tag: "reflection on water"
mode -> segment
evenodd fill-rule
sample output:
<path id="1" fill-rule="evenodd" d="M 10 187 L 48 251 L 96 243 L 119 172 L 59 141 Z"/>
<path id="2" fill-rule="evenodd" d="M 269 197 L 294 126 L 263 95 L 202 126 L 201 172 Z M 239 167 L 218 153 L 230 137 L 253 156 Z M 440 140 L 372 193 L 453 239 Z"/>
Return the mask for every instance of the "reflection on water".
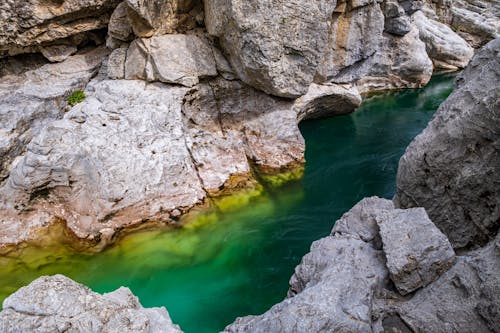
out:
<path id="1" fill-rule="evenodd" d="M 167 232 L 144 232 L 127 237 L 117 246 L 103 253 L 91 256 L 74 253 L 63 246 L 37 247 L 26 248 L 21 258 L 0 257 L 0 297 L 2 298 L 41 275 L 62 273 L 100 292 L 112 291 L 122 285 L 129 286 L 145 306 L 166 306 L 174 320 L 187 332 L 203 333 L 220 331 L 237 316 L 261 313 L 286 295 L 288 280 L 300 259 L 308 250 L 311 242 L 328 234 L 335 220 L 363 197 L 375 195 L 389 198 L 394 194 L 397 163 L 407 145 L 425 126 L 439 105 L 451 91 L 453 80 L 451 76 L 434 77 L 426 88 L 369 97 L 355 114 L 305 122 L 300 126 L 307 143 L 306 155 L 307 163 L 303 180 L 285 186 L 254 199 L 245 207 L 236 211 L 212 212 L 198 217 L 195 223 L 186 228 Z"/>

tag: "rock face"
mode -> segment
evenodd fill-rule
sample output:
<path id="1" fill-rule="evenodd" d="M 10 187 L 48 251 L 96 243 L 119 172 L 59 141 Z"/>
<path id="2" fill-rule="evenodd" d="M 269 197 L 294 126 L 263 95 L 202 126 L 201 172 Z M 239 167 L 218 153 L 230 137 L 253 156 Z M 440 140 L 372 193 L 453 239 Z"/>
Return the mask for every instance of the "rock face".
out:
<path id="1" fill-rule="evenodd" d="M 21 288 L 6 299 L 3 304 L 3 309 L 0 313 L 0 331 L 5 333 L 24 332 L 59 332 L 63 331 L 80 332 L 122 332 L 126 333 L 139 332 L 164 333 L 182 333 L 179 327 L 173 324 L 165 307 L 144 309 L 128 288 L 122 287 L 110 293 L 100 295 L 62 275 L 39 277 L 29 285 Z"/>
<path id="2" fill-rule="evenodd" d="M 405 210 L 395 210 L 379 214 L 376 218 L 383 244 L 383 248 L 386 255 L 387 265 L 391 278 L 399 292 L 404 295 L 429 284 L 435 280 L 454 263 L 455 254 L 446 236 L 439 231 L 428 217 L 423 207 Z"/>
<path id="3" fill-rule="evenodd" d="M 454 247 L 459 248 L 485 243 L 495 235 L 500 223 L 500 127 L 499 109 L 500 89 L 497 83 L 500 79 L 499 55 L 500 51 L 500 39 L 496 39 L 485 46 L 475 57 L 469 66 L 459 77 L 455 91 L 441 106 L 428 126 L 410 145 L 400 162 L 398 173 L 398 188 L 396 200 L 400 207 L 410 207 L 421 206 L 425 208 L 431 219 L 449 238 Z"/>
<path id="4" fill-rule="evenodd" d="M 61 50 L 57 58 L 53 58 L 55 50 L 53 48 L 49 60 L 59 61 L 67 51 L 68 47 L 80 45 L 90 41 L 98 42 L 99 36 L 94 33 L 95 30 L 106 28 L 112 11 L 120 0 L 76 0 L 56 1 L 34 0 L 25 1 L 5 0 L 0 6 L 0 56 L 12 55 L 29 52 L 42 52 L 47 55 L 46 47 L 56 44 Z"/>
<path id="5" fill-rule="evenodd" d="M 6 61 L 4 67 L 5 73 L 1 73 L 0 92 L 0 182 L 9 176 L 12 161 L 25 150 L 26 146 L 46 125 L 55 120 L 63 117 L 64 109 L 67 105 L 66 99 L 75 90 L 83 89 L 87 83 L 98 71 L 102 61 L 108 53 L 103 47 L 68 58 L 65 62 L 57 64 L 47 64 L 43 61 L 36 61 L 31 64 L 24 62 L 29 67 L 23 68 L 23 62 Z"/>
<path id="6" fill-rule="evenodd" d="M 246 83 L 269 94 L 284 97 L 297 97 L 306 93 L 309 86 L 312 82 L 317 68 L 328 42 L 328 20 L 333 10 L 331 1 L 319 0 L 309 1 L 306 6 L 302 1 L 297 0 L 289 1 L 272 1 L 258 0 L 254 1 L 232 0 L 206 0 L 205 5 L 205 19 L 208 32 L 212 35 L 220 38 L 221 44 L 240 79 Z"/>
<path id="7" fill-rule="evenodd" d="M 465 67 L 469 62 L 474 54 L 473 49 L 470 45 L 446 25 L 428 18 L 419 10 L 411 16 L 419 30 L 420 39 L 426 44 L 427 53 L 432 60 L 436 69 L 455 70 Z"/>

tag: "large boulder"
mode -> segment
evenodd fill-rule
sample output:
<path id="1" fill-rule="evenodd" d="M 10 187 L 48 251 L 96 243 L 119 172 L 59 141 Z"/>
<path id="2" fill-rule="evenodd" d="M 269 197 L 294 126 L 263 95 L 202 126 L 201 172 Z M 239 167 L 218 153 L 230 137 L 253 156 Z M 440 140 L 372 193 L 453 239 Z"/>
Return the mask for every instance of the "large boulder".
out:
<path id="1" fill-rule="evenodd" d="M 205 5 L 205 20 L 207 29 L 210 34 L 220 39 L 221 44 L 240 79 L 246 83 L 269 94 L 284 97 L 297 97 L 306 93 L 309 86 L 312 82 L 328 42 L 328 21 L 330 17 L 335 3 L 331 1 L 321 0 L 309 1 L 306 6 L 303 1 L 298 0 L 286 1 L 278 1 L 256 0 L 252 1 L 234 0 L 206 0 Z"/>
<path id="2" fill-rule="evenodd" d="M 396 201 L 400 207 L 424 207 L 432 220 L 449 238 L 454 247 L 459 248 L 485 243 L 497 233 L 500 223 L 500 103 L 500 88 L 497 84 L 500 80 L 500 39 L 496 39 L 479 51 L 457 81 L 456 89 L 440 107 L 434 118 L 427 127 L 408 147 L 399 164 Z"/>
<path id="3" fill-rule="evenodd" d="M 455 254 L 447 238 L 429 219 L 423 207 L 404 210 L 397 209 L 379 214 L 376 218 L 383 244 L 383 249 L 387 259 L 387 265 L 391 278 L 399 292 L 404 295 L 414 291 L 434 281 L 454 263 Z"/>
<path id="4" fill-rule="evenodd" d="M 41 52 L 48 56 L 49 60 L 58 61 L 63 60 L 68 53 L 68 47 L 74 47 L 85 43 L 90 40 L 99 42 L 99 38 L 93 31 L 106 28 L 112 11 L 118 4 L 120 0 L 73 0 L 59 1 L 31 0 L 27 1 L 5 0 L 0 5 L 0 57 L 4 56 L 30 52 Z"/>
<path id="5" fill-rule="evenodd" d="M 446 25 L 428 18 L 419 10 L 411 16 L 419 30 L 420 39 L 425 43 L 428 55 L 432 60 L 436 69 L 455 70 L 463 68 L 467 65 L 472 58 L 474 54 L 473 48 L 462 38 Z"/>
<path id="6" fill-rule="evenodd" d="M 172 322 L 167 311 L 164 307 L 158 308 L 143 308 L 137 299 L 128 288 L 122 287 L 112 292 L 101 295 L 78 283 L 62 275 L 40 277 L 27 286 L 23 287 L 3 301 L 3 310 L 0 313 L 0 331 L 5 333 L 24 332 L 60 332 L 64 331 L 96 333 L 100 332 L 145 333 L 182 333 L 179 327 Z"/>

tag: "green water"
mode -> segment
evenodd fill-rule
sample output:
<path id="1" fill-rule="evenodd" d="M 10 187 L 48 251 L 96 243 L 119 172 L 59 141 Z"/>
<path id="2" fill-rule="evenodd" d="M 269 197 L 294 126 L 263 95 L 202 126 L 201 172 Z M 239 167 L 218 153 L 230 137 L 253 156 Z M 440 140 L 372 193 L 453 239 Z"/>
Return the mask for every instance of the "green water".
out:
<path id="1" fill-rule="evenodd" d="M 307 163 L 303 180 L 286 186 L 253 200 L 248 206 L 233 212 L 215 213 L 206 216 L 194 226 L 175 231 L 142 233 L 128 237 L 117 246 L 103 253 L 92 256 L 78 255 L 61 246 L 26 249 L 22 258 L 0 258 L 0 295 L 1 299 L 40 275 L 62 273 L 100 292 L 112 291 L 122 285 L 129 286 L 145 306 L 167 306 L 173 320 L 189 333 L 218 332 L 238 316 L 262 313 L 286 295 L 288 280 L 300 259 L 308 250 L 311 242 L 328 234 L 337 219 L 363 197 L 376 195 L 388 198 L 393 196 L 398 161 L 408 143 L 424 128 L 439 105 L 451 91 L 453 78 L 449 76 L 438 76 L 424 89 L 391 93 L 368 98 L 355 114 L 305 122 L 300 126 L 307 143 L 306 155 Z"/>

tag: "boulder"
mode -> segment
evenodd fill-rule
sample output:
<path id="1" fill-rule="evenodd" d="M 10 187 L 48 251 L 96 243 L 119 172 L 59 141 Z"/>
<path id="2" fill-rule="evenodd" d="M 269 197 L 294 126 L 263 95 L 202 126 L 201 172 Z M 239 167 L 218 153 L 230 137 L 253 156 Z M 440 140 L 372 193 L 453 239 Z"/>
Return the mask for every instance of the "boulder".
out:
<path id="1" fill-rule="evenodd" d="M 5 333 L 24 332 L 56 332 L 64 331 L 96 333 L 101 332 L 121 332 L 125 333 L 140 332 L 171 333 L 182 333 L 179 327 L 173 324 L 165 307 L 144 309 L 137 299 L 128 288 L 122 287 L 112 292 L 101 295 L 78 283 L 62 275 L 40 277 L 27 286 L 23 287 L 3 301 L 3 310 L 0 313 L 0 331 Z"/>
<path id="2" fill-rule="evenodd" d="M 407 149 L 400 161 L 397 179 L 397 193 L 395 199 L 399 207 L 424 207 L 432 220 L 448 237 L 455 248 L 461 248 L 485 243 L 496 234 L 500 225 L 500 126 L 499 110 L 500 90 L 497 84 L 500 80 L 500 39 L 495 39 L 479 51 L 457 81 L 456 89 L 440 107 L 432 120 L 424 131 L 416 137 Z"/>
<path id="3" fill-rule="evenodd" d="M 300 0 L 271 2 L 264 0 L 249 1 L 237 0 L 206 0 L 205 5 L 205 20 L 207 29 L 210 34 L 219 38 L 222 46 L 239 78 L 246 83 L 269 94 L 284 97 L 293 98 L 305 94 L 314 77 L 328 42 L 328 21 L 331 16 L 333 4 L 329 1 L 323 0 L 316 0 L 308 2 L 307 6 Z"/>
<path id="4" fill-rule="evenodd" d="M 387 261 L 387 265 L 391 278 L 399 292 L 404 295 L 414 291 L 434 281 L 454 263 L 455 254 L 447 238 L 429 219 L 423 207 L 404 210 L 398 209 L 377 214 L 376 220 L 383 244 L 383 248 Z"/>
<path id="5" fill-rule="evenodd" d="M 122 2 L 116 7 L 111 16 L 108 26 L 108 35 L 113 38 L 124 42 L 128 42 L 132 40 L 134 36 L 133 34 L 132 27 L 130 23 L 128 14 L 129 8 L 126 2 Z"/>
<path id="6" fill-rule="evenodd" d="M 320 85 L 312 83 L 307 93 L 296 100 L 294 104 L 294 107 L 297 113 L 299 122 L 306 119 L 326 117 L 336 115 L 347 114 L 355 111 L 355 109 L 361 105 L 362 99 L 356 87 L 351 85 L 340 85 L 334 84 Z"/>
<path id="7" fill-rule="evenodd" d="M 456 70 L 464 68 L 472 58 L 474 54 L 473 48 L 450 28 L 442 23 L 427 18 L 421 11 L 417 11 L 412 16 L 416 26 L 418 27 L 420 39 L 425 43 L 427 52 L 429 56 L 432 60 L 436 69 L 452 70 Z"/>
<path id="8" fill-rule="evenodd" d="M 43 54 L 48 54 L 48 60 L 61 61 L 60 55 L 67 54 L 67 51 L 58 53 L 58 57 L 53 58 L 54 51 L 46 51 L 52 45 L 71 45 L 75 47 L 85 43 L 90 40 L 96 41 L 95 30 L 106 28 L 112 11 L 121 0 L 75 0 L 57 1 L 35 0 L 26 1 L 4 0 L 0 6 L 0 57 L 16 55 L 22 53 L 39 52 L 43 50 Z"/>
<path id="9" fill-rule="evenodd" d="M 217 76 L 217 65 L 210 45 L 203 39 L 194 35 L 185 35 L 175 34 L 171 35 L 156 36 L 151 38 L 140 38 L 133 41 L 127 51 L 125 57 L 123 48 L 116 49 L 113 53 L 108 68 L 108 75 L 112 78 L 139 79 L 151 82 L 158 81 L 168 83 L 173 83 L 191 87 L 199 83 L 200 79 Z"/>

